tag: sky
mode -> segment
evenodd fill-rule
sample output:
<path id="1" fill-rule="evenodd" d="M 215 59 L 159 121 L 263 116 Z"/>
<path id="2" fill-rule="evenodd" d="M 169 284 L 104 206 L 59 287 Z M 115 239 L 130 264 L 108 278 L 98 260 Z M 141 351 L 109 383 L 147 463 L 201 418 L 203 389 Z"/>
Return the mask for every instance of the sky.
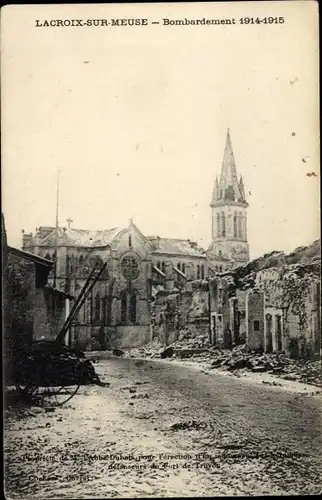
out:
<path id="1" fill-rule="evenodd" d="M 299 246 L 309 244 L 319 238 L 319 148 L 317 3 L 301 2 L 280 2 L 200 4 L 10 6 L 2 10 L 2 204 L 9 244 L 21 248 L 22 230 L 34 233 L 38 226 L 55 225 L 57 171 L 60 171 L 59 224 L 67 227 L 66 219 L 70 217 L 74 228 L 101 229 L 126 226 L 131 217 L 144 235 L 192 239 L 207 249 L 211 241 L 211 210 L 209 206 L 215 177 L 220 174 L 227 130 L 230 129 L 238 176 L 243 175 L 248 208 L 248 237 L 251 259 L 276 249 L 288 252 Z M 35 28 L 35 19 L 117 18 L 133 17 L 157 20 L 162 24 L 134 27 L 68 28 Z M 163 26 L 162 19 L 206 18 L 223 19 L 257 15 L 263 18 L 273 12 L 285 18 L 284 24 L 192 26 Z"/>

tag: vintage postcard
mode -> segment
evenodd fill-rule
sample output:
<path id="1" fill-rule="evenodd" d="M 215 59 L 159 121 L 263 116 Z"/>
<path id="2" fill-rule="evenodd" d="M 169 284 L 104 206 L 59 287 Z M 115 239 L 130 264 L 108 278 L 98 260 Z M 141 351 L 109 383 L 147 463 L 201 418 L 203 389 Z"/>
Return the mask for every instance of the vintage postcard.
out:
<path id="1" fill-rule="evenodd" d="M 5 495 L 9 499 L 43 499 L 154 498 L 320 494 L 322 489 L 320 243 L 319 192 L 320 178 L 319 147 L 318 3 L 310 1 L 46 5 L 8 5 L 1 10 L 2 240 Z"/>

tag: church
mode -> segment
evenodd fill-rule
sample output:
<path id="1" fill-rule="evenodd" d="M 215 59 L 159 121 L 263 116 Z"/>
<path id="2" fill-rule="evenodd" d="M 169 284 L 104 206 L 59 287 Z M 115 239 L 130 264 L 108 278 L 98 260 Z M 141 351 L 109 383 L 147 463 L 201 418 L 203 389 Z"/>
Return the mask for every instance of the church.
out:
<path id="1" fill-rule="evenodd" d="M 249 250 L 247 240 L 247 204 L 242 177 L 238 180 L 230 133 L 228 129 L 221 171 L 220 179 L 216 178 L 210 206 L 212 217 L 212 241 L 208 250 L 203 249 L 194 241 L 143 235 L 132 219 L 126 228 L 114 228 L 96 231 L 61 227 L 40 226 L 35 235 L 23 233 L 23 250 L 27 251 L 56 262 L 54 275 L 49 276 L 51 280 L 55 279 L 55 287 L 77 298 L 93 266 L 107 261 L 107 267 L 80 311 L 71 331 L 71 341 L 79 340 L 84 346 L 90 339 L 103 338 L 105 343 L 112 344 L 117 340 L 117 344 L 123 347 L 146 344 L 151 338 L 151 305 L 158 293 L 162 292 L 167 293 L 182 290 L 189 281 L 202 280 L 207 276 L 219 273 L 249 261 Z"/>

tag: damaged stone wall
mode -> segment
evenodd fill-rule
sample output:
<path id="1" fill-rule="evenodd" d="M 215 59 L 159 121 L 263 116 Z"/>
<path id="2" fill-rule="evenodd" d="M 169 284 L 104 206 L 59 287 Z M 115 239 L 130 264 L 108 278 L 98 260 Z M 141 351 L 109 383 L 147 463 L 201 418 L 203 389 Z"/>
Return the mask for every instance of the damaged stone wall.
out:
<path id="1" fill-rule="evenodd" d="M 240 339 L 245 338 L 247 344 L 252 348 L 269 352 L 285 352 L 288 356 L 306 358 L 319 355 L 321 343 L 320 312 L 320 242 L 315 242 L 308 247 L 302 247 L 287 255 L 282 252 L 273 252 L 223 275 L 221 279 L 230 280 L 233 285 L 232 295 L 237 298 L 240 321 Z M 212 301 L 211 314 L 218 309 L 218 305 Z M 221 282 L 217 276 L 216 283 Z"/>
<path id="2" fill-rule="evenodd" d="M 173 293 L 165 291 L 159 291 L 152 305 L 152 315 L 153 319 L 152 330 L 152 335 L 160 340 L 164 345 L 168 345 L 186 336 L 195 337 L 201 335 L 209 337 L 209 309 L 208 304 L 209 300 L 208 285 L 208 281 L 199 281 L 189 282 L 187 286 L 184 290 Z"/>
<path id="3" fill-rule="evenodd" d="M 15 350 L 27 345 L 32 341 L 34 330 L 34 299 L 36 291 L 36 272 L 34 263 L 20 258 L 10 253 L 8 255 L 8 275 L 7 298 L 9 305 L 10 313 L 10 330 L 9 335 L 11 346 L 6 346 Z"/>
<path id="4" fill-rule="evenodd" d="M 250 348 L 254 349 L 257 351 L 263 352 L 265 347 L 264 344 L 264 293 L 257 290 L 252 290 L 247 293 L 246 302 L 246 342 Z"/>

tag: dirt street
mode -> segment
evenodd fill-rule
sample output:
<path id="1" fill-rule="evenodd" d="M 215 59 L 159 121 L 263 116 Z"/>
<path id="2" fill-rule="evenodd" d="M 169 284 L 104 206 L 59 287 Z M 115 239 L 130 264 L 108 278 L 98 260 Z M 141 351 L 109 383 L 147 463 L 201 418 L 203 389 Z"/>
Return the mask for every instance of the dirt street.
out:
<path id="1" fill-rule="evenodd" d="M 322 437 L 321 432 L 321 400 L 317 397 L 290 392 L 279 387 L 272 387 L 214 373 L 206 374 L 192 366 L 158 360 L 142 360 L 114 358 L 96 362 L 95 368 L 102 380 L 110 382 L 110 387 L 89 386 L 81 387 L 78 394 L 65 405 L 52 411 L 37 408 L 8 410 L 5 419 L 6 495 L 10 499 L 40 498 L 44 499 L 63 498 L 139 497 L 293 494 L 321 494 L 322 475 L 321 464 Z"/>

